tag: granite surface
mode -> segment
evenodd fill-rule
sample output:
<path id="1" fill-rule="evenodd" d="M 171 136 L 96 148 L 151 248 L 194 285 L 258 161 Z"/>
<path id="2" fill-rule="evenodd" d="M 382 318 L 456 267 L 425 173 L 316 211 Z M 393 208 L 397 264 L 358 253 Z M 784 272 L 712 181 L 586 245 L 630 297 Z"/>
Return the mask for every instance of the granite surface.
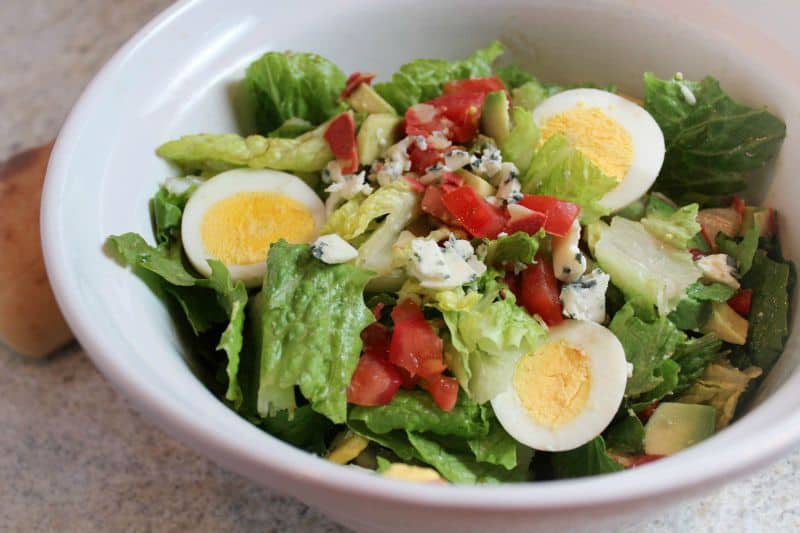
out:
<path id="1" fill-rule="evenodd" d="M 29 361 L 0 345 L 0 508 L 0 531 L 62 530 L 67 531 L 306 531 L 314 533 L 343 530 L 319 513 L 290 498 L 273 493 L 219 467 L 153 427 L 112 390 L 77 344 L 45 361 Z M 48 141 L 54 135 L 83 86 L 116 48 L 143 24 L 168 4 L 167 0 L 1 0 L 0 11 L 0 160 L 20 149 Z M 699 500 L 619 531 L 644 533 L 696 531 L 800 531 L 800 453 L 795 453 L 753 476 L 731 484 Z"/>

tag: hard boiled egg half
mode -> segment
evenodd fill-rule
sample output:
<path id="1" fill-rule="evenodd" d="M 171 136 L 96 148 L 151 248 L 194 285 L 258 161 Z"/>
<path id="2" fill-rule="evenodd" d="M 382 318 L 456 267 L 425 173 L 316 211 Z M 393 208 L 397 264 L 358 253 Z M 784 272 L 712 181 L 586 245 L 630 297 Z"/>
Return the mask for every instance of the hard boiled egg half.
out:
<path id="1" fill-rule="evenodd" d="M 542 142 L 557 133 L 564 135 L 575 147 L 604 173 L 617 179 L 618 185 L 604 196 L 599 203 L 604 207 L 613 211 L 623 208 L 646 193 L 657 177 L 664 160 L 665 144 L 663 133 L 653 117 L 642 107 L 620 96 L 603 90 L 583 88 L 568 90 L 551 96 L 533 110 L 534 120 L 541 131 Z"/>
<path id="2" fill-rule="evenodd" d="M 298 177 L 285 173 L 271 170 L 237 169 L 218 174 L 199 186 L 190 197 L 184 209 L 181 231 L 183 245 L 190 262 L 203 276 L 211 275 L 208 259 L 218 259 L 227 266 L 233 280 L 241 280 L 248 286 L 258 286 L 266 273 L 266 259 L 271 244 L 283 238 L 290 243 L 305 243 L 316 239 L 325 220 L 325 211 L 323 203 L 312 189 Z"/>
<path id="3" fill-rule="evenodd" d="M 600 434 L 614 418 L 623 397 L 628 374 L 628 367 L 623 348 L 616 336 L 603 326 L 587 321 L 567 320 L 550 329 L 548 340 L 532 352 L 520 357 L 506 383 L 507 388 L 492 400 L 492 406 L 499 421 L 506 431 L 518 441 L 536 450 L 561 451 L 577 448 Z"/>

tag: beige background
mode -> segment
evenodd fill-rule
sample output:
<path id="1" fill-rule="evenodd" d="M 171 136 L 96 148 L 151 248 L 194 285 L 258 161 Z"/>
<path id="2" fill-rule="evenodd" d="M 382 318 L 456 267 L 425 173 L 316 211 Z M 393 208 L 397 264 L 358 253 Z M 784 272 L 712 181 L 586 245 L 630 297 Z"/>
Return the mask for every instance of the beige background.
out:
<path id="1" fill-rule="evenodd" d="M 201 530 L 206 531 L 342 531 L 339 527 L 297 501 L 276 494 L 224 470 L 152 427 L 112 390 L 78 346 L 73 345 L 46 362 L 28 361 L 0 346 L 0 530 L 133 531 Z M 19 150 L 52 139 L 83 87 L 109 56 L 137 29 L 170 3 L 165 0 L 0 0 L 0 160 Z M 800 531 L 800 452 L 751 477 L 730 485 L 697 502 L 680 507 L 644 523 L 620 530 L 625 532 L 732 531 Z"/>

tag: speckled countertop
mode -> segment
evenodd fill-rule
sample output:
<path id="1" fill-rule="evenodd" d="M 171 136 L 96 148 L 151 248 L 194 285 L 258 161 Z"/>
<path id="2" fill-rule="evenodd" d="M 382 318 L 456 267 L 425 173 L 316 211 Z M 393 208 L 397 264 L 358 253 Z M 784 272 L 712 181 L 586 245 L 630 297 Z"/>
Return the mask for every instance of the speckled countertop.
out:
<path id="1" fill-rule="evenodd" d="M 0 346 L 0 530 L 130 531 L 306 531 L 314 533 L 343 530 L 319 513 L 290 498 L 273 493 L 219 467 L 153 427 L 112 390 L 77 344 L 44 361 L 29 361 Z M 165 0 L 0 0 L 0 160 L 20 149 L 42 143 L 53 137 L 84 85 L 114 51 L 143 24 L 170 3 Z M 800 451 L 745 480 L 735 482 L 695 503 L 688 504 L 621 531 L 642 533 L 700 531 L 800 531 Z"/>

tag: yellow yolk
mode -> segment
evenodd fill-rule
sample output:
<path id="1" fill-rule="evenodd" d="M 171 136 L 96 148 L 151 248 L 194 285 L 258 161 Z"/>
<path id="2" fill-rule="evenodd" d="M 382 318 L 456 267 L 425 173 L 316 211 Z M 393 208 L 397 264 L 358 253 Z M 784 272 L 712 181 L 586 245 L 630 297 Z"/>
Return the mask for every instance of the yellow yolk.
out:
<path id="1" fill-rule="evenodd" d="M 520 358 L 516 366 L 513 381 L 514 387 L 523 406 L 530 417 L 540 425 L 555 429 L 573 420 L 583 409 L 588 399 L 591 386 L 591 377 L 588 357 L 583 351 L 563 341 L 546 343 L 533 352 Z"/>
<path id="2" fill-rule="evenodd" d="M 563 134 L 582 153 L 605 174 L 621 181 L 627 174 L 633 160 L 634 153 L 631 135 L 616 121 L 597 108 L 578 105 L 577 107 L 551 117 L 541 128 L 542 143 L 557 133 Z"/>
<path id="3" fill-rule="evenodd" d="M 210 255 L 229 265 L 245 265 L 265 261 L 270 245 L 282 238 L 291 243 L 307 242 L 314 236 L 315 228 L 314 219 L 309 211 L 303 204 L 284 194 L 264 192 L 242 192 L 219 201 L 208 209 L 202 221 L 201 232 L 203 243 Z"/>

